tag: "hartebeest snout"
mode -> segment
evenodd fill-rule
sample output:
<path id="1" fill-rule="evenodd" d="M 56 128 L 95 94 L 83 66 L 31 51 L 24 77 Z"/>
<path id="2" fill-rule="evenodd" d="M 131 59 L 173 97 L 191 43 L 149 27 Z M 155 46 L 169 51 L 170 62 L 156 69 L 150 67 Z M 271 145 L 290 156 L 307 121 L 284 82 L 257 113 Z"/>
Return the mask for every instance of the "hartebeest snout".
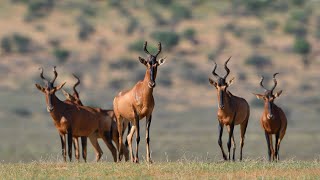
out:
<path id="1" fill-rule="evenodd" d="M 268 148 L 268 155 L 269 161 L 274 160 L 279 160 L 279 154 L 280 144 L 286 132 L 287 123 L 287 119 L 282 109 L 275 104 L 274 105 L 274 100 L 278 97 L 279 97 L 282 92 L 282 90 L 281 90 L 274 94 L 273 92 L 277 84 L 276 76 L 278 73 L 273 74 L 273 79 L 274 85 L 270 90 L 264 87 L 263 82 L 264 78 L 263 76 L 261 77 L 260 86 L 265 90 L 265 94 L 256 94 L 254 93 L 258 99 L 262 99 L 264 102 L 264 110 L 260 119 L 261 125 L 264 130 Z M 273 148 L 272 138 L 272 134 L 275 134 L 275 151 Z"/>
<path id="2" fill-rule="evenodd" d="M 218 143 L 221 149 L 224 160 L 227 160 L 227 157 L 224 151 L 222 144 L 222 139 L 223 129 L 224 125 L 226 125 L 229 133 L 229 137 L 227 145 L 228 147 L 228 158 L 230 161 L 230 157 L 231 139 L 233 146 L 233 160 L 235 160 L 235 152 L 236 146 L 234 140 L 233 129 L 234 131 L 234 126 L 240 124 L 241 137 L 240 144 L 240 162 L 242 159 L 242 150 L 244 145 L 244 141 L 246 130 L 248 123 L 250 112 L 249 106 L 246 100 L 240 97 L 235 96 L 226 89 L 233 83 L 234 78 L 230 79 L 227 83 L 226 79 L 229 75 L 230 71 L 227 65 L 231 57 L 225 62 L 224 67 L 227 73 L 224 77 L 220 77 L 216 72 L 215 73 L 217 66 L 216 62 L 213 70 L 212 74 L 218 79 L 217 82 L 209 78 L 210 84 L 214 85 L 217 91 L 218 105 L 218 110 L 217 115 L 219 123 L 219 136 Z"/>
<path id="3" fill-rule="evenodd" d="M 161 53 L 161 44 L 159 41 L 158 47 L 158 51 L 156 55 L 150 54 L 147 49 L 147 41 L 144 44 L 144 49 L 145 53 L 149 55 L 147 60 L 139 56 L 139 61 L 146 66 L 146 71 L 145 75 L 144 80 L 138 82 L 131 90 L 125 91 L 120 92 L 114 99 L 113 103 L 115 115 L 117 119 L 118 130 L 119 134 L 119 144 L 122 144 L 123 128 L 123 123 L 124 119 L 129 120 L 132 124 L 130 133 L 127 138 L 129 144 L 130 156 L 131 161 L 135 162 L 139 162 L 138 154 L 138 150 L 140 139 L 140 131 L 139 120 L 146 117 L 146 136 L 147 162 L 151 162 L 150 153 L 150 149 L 149 144 L 150 138 L 149 133 L 152 116 L 154 105 L 153 90 L 156 85 L 155 81 L 157 73 L 157 68 L 165 62 L 165 57 L 157 60 L 157 56 Z M 136 131 L 136 153 L 134 158 L 132 147 L 132 136 Z M 120 145 L 119 159 L 121 159 L 122 149 Z"/>

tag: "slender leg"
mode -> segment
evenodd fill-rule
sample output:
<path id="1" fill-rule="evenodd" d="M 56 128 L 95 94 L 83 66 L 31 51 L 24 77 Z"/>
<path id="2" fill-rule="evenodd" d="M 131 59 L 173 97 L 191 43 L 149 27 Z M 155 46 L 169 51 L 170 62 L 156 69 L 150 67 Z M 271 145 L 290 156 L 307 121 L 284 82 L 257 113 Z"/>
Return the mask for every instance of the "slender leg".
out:
<path id="1" fill-rule="evenodd" d="M 242 161 L 242 155 L 244 143 L 245 135 L 248 123 L 248 119 L 242 124 L 240 124 L 240 161 Z"/>
<path id="2" fill-rule="evenodd" d="M 234 162 L 235 160 L 235 154 L 236 146 L 234 138 L 234 135 L 232 135 L 232 140 L 231 138 L 232 142 L 231 140 L 232 144 L 233 150 L 233 158 L 232 158 Z M 230 126 L 227 126 L 227 129 L 230 134 Z"/>
<path id="3" fill-rule="evenodd" d="M 273 146 L 273 139 L 271 133 L 269 136 L 270 142 L 270 146 L 272 158 L 272 161 L 276 160 L 275 159 L 275 152 Z"/>
<path id="4" fill-rule="evenodd" d="M 275 146 L 275 160 L 278 161 L 278 155 L 279 151 L 278 153 L 279 148 L 278 150 L 278 144 L 280 133 L 279 131 L 276 135 Z"/>
<path id="5" fill-rule="evenodd" d="M 267 142 L 268 152 L 268 157 L 270 163 L 271 161 L 271 153 L 270 142 L 270 138 L 268 133 L 266 131 L 265 133 L 265 137 Z"/>
<path id="6" fill-rule="evenodd" d="M 278 145 L 277 147 L 278 149 L 278 158 L 277 156 L 278 160 L 277 158 L 278 162 L 280 159 L 279 155 L 280 145 L 283 138 L 285 134 L 286 130 L 286 125 L 282 130 L 281 128 L 280 135 L 278 142 L 277 141 Z"/>
<path id="7" fill-rule="evenodd" d="M 69 128 L 67 134 L 68 148 L 68 154 L 70 162 L 72 161 L 72 130 L 73 129 Z"/>
<path id="8" fill-rule="evenodd" d="M 94 135 L 90 135 L 89 138 L 89 139 L 93 146 L 96 154 L 96 161 L 98 162 L 100 159 L 103 153 L 98 143 L 97 136 L 96 134 L 92 134 Z"/>
<path id="9" fill-rule="evenodd" d="M 120 145 L 122 144 L 123 136 L 123 132 L 122 134 L 123 128 L 123 120 L 121 116 L 117 116 L 117 125 L 119 136 L 119 143 Z M 118 160 L 116 161 L 121 161 L 123 152 L 122 146 L 121 146 L 120 146 L 118 154 Z"/>
<path id="10" fill-rule="evenodd" d="M 134 132 L 135 134 L 136 127 L 134 124 L 131 128 L 129 135 L 128 134 L 127 138 L 129 149 L 130 158 L 131 162 L 134 162 L 134 157 L 132 145 L 132 139 Z"/>
<path id="11" fill-rule="evenodd" d="M 149 132 L 152 118 L 152 115 L 148 116 L 150 117 L 146 117 L 146 143 L 147 157 L 147 161 L 148 163 L 152 163 L 152 161 L 150 155 L 150 146 L 149 144 L 150 140 L 150 136 Z"/>
<path id="12" fill-rule="evenodd" d="M 66 162 L 66 153 L 67 155 L 66 146 L 66 137 L 63 133 L 63 135 L 60 134 L 61 145 L 62 149 L 62 155 L 64 159 L 64 162 Z"/>
<path id="13" fill-rule="evenodd" d="M 224 151 L 222 144 L 222 139 L 223 129 L 224 125 L 223 124 L 219 122 L 219 127 L 218 125 L 219 132 L 219 136 L 218 143 L 222 152 L 222 153 L 224 160 L 227 160 L 227 157 Z"/>
<path id="14" fill-rule="evenodd" d="M 77 161 L 79 162 L 80 155 L 79 150 L 79 143 L 78 138 L 75 138 L 74 136 L 73 140 L 75 149 L 75 156 Z"/>
<path id="15" fill-rule="evenodd" d="M 112 136 L 110 131 L 105 131 L 102 136 L 101 136 L 103 140 L 111 152 L 114 159 L 114 162 L 117 162 L 117 151 L 113 144 L 112 143 L 112 139 L 111 135 Z"/>
<path id="16" fill-rule="evenodd" d="M 230 157 L 231 155 L 230 151 L 231 147 L 231 143 L 233 135 L 234 127 L 234 122 L 230 125 L 230 129 L 228 143 L 227 142 L 228 150 L 228 160 L 229 160 L 232 158 Z"/>
<path id="17" fill-rule="evenodd" d="M 82 152 L 82 156 L 85 162 L 86 162 L 87 158 L 87 137 L 83 136 L 81 138 Z"/>
<path id="18" fill-rule="evenodd" d="M 138 153 L 139 155 L 139 150 L 140 134 L 140 130 L 139 121 L 139 117 L 137 113 L 136 114 L 135 122 L 136 128 L 136 152 L 135 159 L 135 163 L 139 163 L 139 158 Z"/>

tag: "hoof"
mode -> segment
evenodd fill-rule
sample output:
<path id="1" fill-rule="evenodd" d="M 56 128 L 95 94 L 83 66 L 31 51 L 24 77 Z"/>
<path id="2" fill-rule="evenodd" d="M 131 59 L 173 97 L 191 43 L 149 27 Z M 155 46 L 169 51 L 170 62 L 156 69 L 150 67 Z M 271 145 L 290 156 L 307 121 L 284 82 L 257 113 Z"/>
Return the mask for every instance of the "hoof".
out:
<path id="1" fill-rule="evenodd" d="M 137 158 L 135 158 L 134 163 L 139 163 L 139 159 Z"/>

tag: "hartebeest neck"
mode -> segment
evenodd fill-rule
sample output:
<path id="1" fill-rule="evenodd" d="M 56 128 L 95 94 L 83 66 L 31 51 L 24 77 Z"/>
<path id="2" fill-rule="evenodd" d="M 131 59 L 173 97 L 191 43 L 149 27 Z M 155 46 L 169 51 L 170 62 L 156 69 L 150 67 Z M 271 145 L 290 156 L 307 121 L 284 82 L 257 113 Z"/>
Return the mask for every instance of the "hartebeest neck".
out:
<path id="1" fill-rule="evenodd" d="M 52 117 L 54 121 L 60 121 L 60 120 L 63 115 L 63 113 L 66 107 L 66 104 L 59 99 L 54 93 L 52 96 L 52 105 L 54 108 L 52 112 L 50 112 L 50 114 Z"/>

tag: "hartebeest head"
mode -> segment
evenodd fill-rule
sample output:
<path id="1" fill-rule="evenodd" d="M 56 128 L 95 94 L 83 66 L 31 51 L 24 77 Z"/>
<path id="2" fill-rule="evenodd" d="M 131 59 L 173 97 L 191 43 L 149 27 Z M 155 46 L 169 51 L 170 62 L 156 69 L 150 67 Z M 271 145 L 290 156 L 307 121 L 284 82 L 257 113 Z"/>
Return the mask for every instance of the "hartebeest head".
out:
<path id="1" fill-rule="evenodd" d="M 53 68 L 54 76 L 53 80 L 50 81 L 43 76 L 43 68 L 40 68 L 41 72 L 40 74 L 41 80 L 42 78 L 45 84 L 45 87 L 40 86 L 42 85 L 36 84 L 35 85 L 37 88 L 39 90 L 45 94 L 47 105 L 47 110 L 48 112 L 52 112 L 54 110 L 54 106 L 52 104 L 52 98 L 56 91 L 60 90 L 65 84 L 66 82 L 63 83 L 57 87 L 54 86 L 54 83 L 58 75 L 58 73 L 56 71 L 56 67 L 54 66 Z"/>
<path id="2" fill-rule="evenodd" d="M 214 70 L 213 68 L 212 74 L 217 78 L 217 82 L 213 80 L 210 77 L 209 80 L 210 84 L 214 85 L 216 87 L 218 95 L 219 102 L 218 107 L 219 109 L 223 109 L 224 107 L 224 97 L 227 91 L 227 89 L 232 83 L 234 79 L 234 77 L 232 78 L 227 82 L 226 79 L 228 76 L 230 72 L 229 67 L 228 69 L 227 64 L 231 58 L 230 56 L 229 59 L 224 63 L 224 67 L 227 73 L 226 74 L 224 77 L 221 77 L 215 72 L 217 67 L 216 61 L 215 63 Z"/>
<path id="3" fill-rule="evenodd" d="M 268 108 L 264 110 L 267 110 L 267 117 L 268 119 L 272 119 L 273 117 L 272 107 L 274 103 L 275 98 L 279 97 L 281 95 L 282 91 L 283 90 L 281 90 L 274 94 L 273 93 L 274 90 L 277 85 L 276 75 L 280 73 L 275 73 L 273 76 L 274 85 L 269 91 L 268 89 L 264 87 L 263 82 L 264 78 L 265 77 L 261 76 L 260 86 L 264 89 L 265 89 L 265 93 L 263 94 L 258 94 L 252 93 L 259 99 L 260 99 L 264 100 L 265 106 Z"/>
<path id="4" fill-rule="evenodd" d="M 156 85 L 155 81 L 157 72 L 157 67 L 161 65 L 165 62 L 165 58 L 160 58 L 162 59 L 157 60 L 157 57 L 160 53 L 162 49 L 160 41 L 158 44 L 158 51 L 156 55 L 153 55 L 148 52 L 147 47 L 147 40 L 144 44 L 144 49 L 145 53 L 149 55 L 148 59 L 146 60 L 143 58 L 139 56 L 139 61 L 147 67 L 147 71 L 151 72 L 150 73 L 150 78 L 148 83 L 148 87 L 150 88 L 154 88 Z"/>
<path id="5" fill-rule="evenodd" d="M 62 90 L 63 93 L 67 100 L 68 100 L 78 105 L 84 106 L 83 105 L 79 97 L 79 93 L 77 92 L 76 87 L 77 86 L 80 84 L 80 80 L 79 77 L 77 77 L 74 73 L 73 75 L 77 80 L 78 81 L 74 84 L 73 89 L 74 92 L 73 95 L 70 94 L 63 89 Z"/>

